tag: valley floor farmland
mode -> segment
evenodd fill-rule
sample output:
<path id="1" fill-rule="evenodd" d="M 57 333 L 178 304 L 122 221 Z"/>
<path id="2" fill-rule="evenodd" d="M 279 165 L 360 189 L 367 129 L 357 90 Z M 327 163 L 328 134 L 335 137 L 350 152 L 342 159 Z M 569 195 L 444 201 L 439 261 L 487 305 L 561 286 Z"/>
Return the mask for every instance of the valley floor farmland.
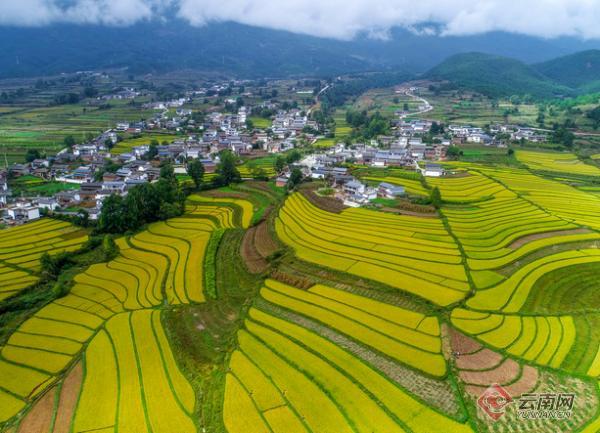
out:
<path id="1" fill-rule="evenodd" d="M 519 168 L 448 162 L 452 176 L 422 180 L 417 173 L 354 167 L 355 175 L 374 182 L 384 180 L 406 186 L 411 195 L 426 196 L 436 186 L 443 196 L 441 208 L 427 216 L 403 215 L 372 209 L 341 208 L 305 188 L 287 195 L 271 183 L 251 181 L 190 196 L 183 216 L 149 225 L 145 230 L 116 239 L 119 255 L 107 262 L 94 264 L 77 275 L 69 293 L 35 310 L 15 328 L 0 349 L 0 421 L 9 432 L 219 432 L 223 433 L 456 432 L 598 432 L 600 421 L 600 304 L 598 300 L 600 262 L 600 196 L 585 190 L 588 173 L 574 186 L 556 179 L 561 158 L 554 155 Z M 63 247 L 61 235 L 78 239 L 76 227 L 46 219 L 36 223 L 0 232 L 0 248 L 10 269 L 13 249 L 24 257 Z M 575 394 L 571 416 L 560 420 L 518 418 L 518 398 L 531 394 Z M 492 382 L 502 385 L 514 400 L 495 422 L 476 403 Z M 267 167 L 267 160 L 256 160 L 254 167 Z M 19 290 L 10 289 L 6 302 Z"/>

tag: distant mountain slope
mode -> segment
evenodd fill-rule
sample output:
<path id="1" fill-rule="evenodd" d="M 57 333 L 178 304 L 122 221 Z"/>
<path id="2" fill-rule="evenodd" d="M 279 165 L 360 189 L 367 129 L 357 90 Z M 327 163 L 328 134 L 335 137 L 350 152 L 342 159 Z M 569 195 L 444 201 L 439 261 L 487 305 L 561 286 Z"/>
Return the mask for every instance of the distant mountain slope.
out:
<path id="1" fill-rule="evenodd" d="M 460 87 L 477 91 L 492 96 L 507 96 L 517 94 L 528 94 L 538 97 L 550 97 L 560 94 L 571 94 L 572 90 L 554 82 L 531 67 L 517 60 L 508 58 L 481 53 L 465 53 L 452 56 L 426 73 L 426 78 L 450 81 Z"/>
<path id="2" fill-rule="evenodd" d="M 541 73 L 559 83 L 573 88 L 600 87 L 600 50 L 587 50 L 534 65 L 534 68 Z"/>
<path id="3" fill-rule="evenodd" d="M 502 32 L 492 32 L 480 35 L 439 37 L 426 32 L 420 34 L 400 28 L 391 29 L 388 39 L 373 39 L 362 35 L 351 41 L 342 41 L 308 36 L 228 22 L 212 23 L 202 27 L 194 27 L 183 21 L 173 18 L 162 21 L 141 22 L 129 27 L 107 27 L 95 25 L 60 25 L 24 28 L 0 26 L 0 78 L 48 75 L 64 72 L 121 67 L 129 67 L 133 73 L 158 72 L 192 69 L 242 77 L 277 77 L 293 75 L 310 75 L 329 76 L 362 71 L 404 71 L 422 73 L 451 55 L 471 51 L 485 52 L 509 57 L 530 63 L 542 61 L 581 50 L 600 47 L 600 40 L 584 41 L 574 38 L 544 39 Z"/>
<path id="4" fill-rule="evenodd" d="M 38 28 L 18 28 L 0 27 L 0 52 L 2 56 L 0 63 L 0 77 L 18 77 L 53 74 L 86 70 L 127 67 L 134 73 L 161 72 L 190 69 L 208 71 L 214 74 L 224 74 L 251 77 L 269 77 L 305 74 L 329 75 L 368 70 L 373 66 L 368 61 L 348 54 L 340 48 L 341 42 L 229 23 L 223 23 L 197 28 L 175 21 L 168 23 L 142 23 L 129 27 L 116 28 L 91 25 L 87 26 L 67 25 Z"/>

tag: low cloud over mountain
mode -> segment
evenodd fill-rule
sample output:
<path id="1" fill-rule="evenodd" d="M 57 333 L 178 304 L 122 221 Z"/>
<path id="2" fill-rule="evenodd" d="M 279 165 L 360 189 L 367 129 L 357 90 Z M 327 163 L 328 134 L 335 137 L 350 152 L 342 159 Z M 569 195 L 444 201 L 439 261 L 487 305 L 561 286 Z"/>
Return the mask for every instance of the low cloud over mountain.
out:
<path id="1" fill-rule="evenodd" d="M 21 0 L 0 2 L 0 25 L 19 26 L 41 26 L 59 23 L 96 24 L 126 26 L 141 21 L 178 17 L 198 26 L 213 22 L 231 21 L 256 26 L 337 39 L 350 39 L 361 33 L 376 38 L 386 38 L 391 27 L 401 27 L 421 34 L 468 35 L 497 31 L 503 31 L 547 38 L 563 36 L 574 36 L 586 39 L 600 38 L 600 2 L 585 0 L 484 0 L 477 2 L 468 0 L 341 0 L 135 0 Z M 426 23 L 437 23 L 433 27 Z"/>

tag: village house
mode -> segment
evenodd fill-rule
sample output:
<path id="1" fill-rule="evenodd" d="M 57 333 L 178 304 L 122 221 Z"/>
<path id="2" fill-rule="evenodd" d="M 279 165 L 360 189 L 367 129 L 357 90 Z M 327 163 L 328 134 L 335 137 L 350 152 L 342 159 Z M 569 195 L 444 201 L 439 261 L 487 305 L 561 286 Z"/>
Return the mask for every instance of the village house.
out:
<path id="1" fill-rule="evenodd" d="M 445 172 L 443 168 L 440 165 L 436 164 L 427 163 L 425 169 L 421 169 L 424 176 L 429 177 L 438 177 L 443 176 Z"/>
<path id="2" fill-rule="evenodd" d="M 400 196 L 405 196 L 405 190 L 403 186 L 395 185 L 383 182 L 379 184 L 377 196 L 381 198 L 394 199 Z"/>
<path id="3" fill-rule="evenodd" d="M 40 209 L 45 209 L 49 211 L 53 211 L 60 207 L 58 200 L 54 197 L 38 197 L 38 198 L 34 200 L 34 201 Z"/>
<path id="4" fill-rule="evenodd" d="M 5 171 L 1 171 L 0 174 L 0 208 L 4 207 L 6 206 L 8 202 L 8 198 L 10 194 L 9 187 L 8 189 L 7 172 Z"/>
<path id="5" fill-rule="evenodd" d="M 30 202 L 19 202 L 7 208 L 7 214 L 9 218 L 15 221 L 26 222 L 34 220 L 41 218 L 40 217 L 39 207 L 34 205 Z"/>
<path id="6" fill-rule="evenodd" d="M 13 164 L 9 169 L 9 173 L 13 176 L 17 177 L 26 175 L 30 174 L 30 170 L 31 171 L 29 166 L 25 164 Z"/>

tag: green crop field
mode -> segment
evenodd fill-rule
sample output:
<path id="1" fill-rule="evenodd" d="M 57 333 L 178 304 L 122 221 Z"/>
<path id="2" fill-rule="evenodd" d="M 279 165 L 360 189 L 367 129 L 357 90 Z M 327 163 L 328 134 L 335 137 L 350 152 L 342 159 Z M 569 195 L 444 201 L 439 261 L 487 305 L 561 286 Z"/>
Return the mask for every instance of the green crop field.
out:
<path id="1" fill-rule="evenodd" d="M 186 137 L 173 134 L 157 133 L 145 133 L 140 136 L 126 138 L 115 145 L 112 150 L 112 153 L 119 154 L 129 152 L 136 146 L 148 145 L 155 140 L 162 144 L 165 142 L 169 144 L 178 139 L 183 139 Z"/>
<path id="2" fill-rule="evenodd" d="M 260 117 L 249 117 L 249 120 L 253 123 L 254 127 L 262 129 L 266 129 L 271 127 L 272 123 L 273 122 L 269 119 Z"/>
<path id="3" fill-rule="evenodd" d="M 127 101 L 111 101 L 110 108 L 106 109 L 90 106 L 84 104 L 53 106 L 48 107 L 44 106 L 10 111 L 0 117 L 0 152 L 11 162 L 17 161 L 22 162 L 27 149 L 37 149 L 51 154 L 63 148 L 63 141 L 66 136 L 71 135 L 78 141 L 83 141 L 88 133 L 96 135 L 106 130 L 114 127 L 117 122 L 123 122 L 138 121 L 143 118 L 150 118 L 154 112 L 141 109 L 141 107 L 129 105 Z"/>
<path id="4" fill-rule="evenodd" d="M 467 161 L 449 162 L 453 175 L 428 179 L 413 171 L 352 166 L 352 174 L 372 183 L 385 181 L 405 186 L 411 197 L 421 200 L 436 186 L 441 194 L 441 207 L 427 215 L 404 215 L 363 208 L 343 208 L 312 192 L 309 184 L 289 194 L 267 182 L 249 181 L 188 196 L 185 214 L 115 238 L 118 254 L 76 273 L 67 291 L 29 311 L 0 340 L 0 431 L 12 432 L 218 432 L 222 433 L 397 432 L 574 432 L 597 433 L 600 422 L 600 278 L 600 196 L 595 193 L 594 169 L 568 154 L 517 153 L 518 164 L 487 164 Z M 78 249 L 88 234 L 65 222 L 43 219 L 37 222 L 0 231 L 1 292 L 0 308 L 29 293 L 41 278 L 40 255 Z M 530 394 L 576 394 L 571 415 L 560 419 L 523 419 L 518 416 L 518 398 Z M 489 417 L 477 403 L 490 384 L 500 384 L 513 399 L 497 421 Z M 272 166 L 272 156 L 247 161 L 239 167 L 247 173 Z M 569 176 L 582 175 L 576 185 Z"/>

